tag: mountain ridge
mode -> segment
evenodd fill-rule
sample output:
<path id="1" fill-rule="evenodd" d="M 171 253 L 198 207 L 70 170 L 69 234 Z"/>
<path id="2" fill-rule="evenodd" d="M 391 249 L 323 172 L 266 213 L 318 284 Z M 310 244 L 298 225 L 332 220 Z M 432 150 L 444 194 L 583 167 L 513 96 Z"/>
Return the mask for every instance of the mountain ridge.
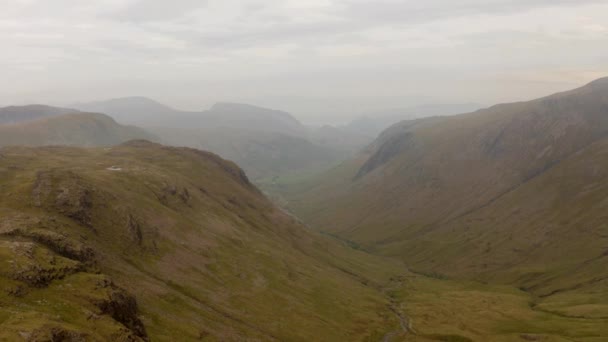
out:
<path id="1" fill-rule="evenodd" d="M 74 109 L 54 107 L 40 104 L 33 104 L 35 105 L 19 106 L 12 106 L 0 108 L 0 125 L 5 124 L 14 124 L 33 120 L 48 117 L 56 116 L 78 112 L 78 111 Z"/>
<path id="2" fill-rule="evenodd" d="M 153 135 L 135 127 L 119 125 L 110 117 L 104 114 L 75 112 L 68 114 L 61 114 L 10 124 L 0 125 L 0 146 L 13 145 L 27 145 L 31 146 L 56 145 L 89 146 L 114 145 L 133 139 L 156 139 Z"/>

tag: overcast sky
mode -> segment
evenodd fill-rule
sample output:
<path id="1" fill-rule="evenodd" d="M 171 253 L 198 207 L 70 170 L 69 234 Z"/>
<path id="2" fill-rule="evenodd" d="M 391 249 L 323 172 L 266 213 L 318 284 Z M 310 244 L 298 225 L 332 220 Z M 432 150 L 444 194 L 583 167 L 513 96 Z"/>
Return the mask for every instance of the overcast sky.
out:
<path id="1" fill-rule="evenodd" d="M 287 110 L 306 122 L 340 122 L 359 113 L 379 109 L 427 103 L 454 103 L 473 102 L 487 104 L 532 98 L 581 85 L 596 78 L 608 75 L 608 1 L 573 0 L 166 0 L 0 0 L 0 74 L 4 83 L 0 90 L 0 105 L 31 103 L 61 104 L 134 95 L 147 96 L 181 109 L 203 109 L 217 101 L 240 101 Z"/>

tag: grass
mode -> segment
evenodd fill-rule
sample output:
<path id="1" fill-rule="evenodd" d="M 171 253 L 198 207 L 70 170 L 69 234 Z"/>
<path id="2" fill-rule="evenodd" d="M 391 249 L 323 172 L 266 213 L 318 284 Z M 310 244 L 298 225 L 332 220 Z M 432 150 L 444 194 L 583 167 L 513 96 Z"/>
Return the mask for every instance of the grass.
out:
<path id="1" fill-rule="evenodd" d="M 600 341 L 602 337 L 608 336 L 608 319 L 581 319 L 561 316 L 537 310 L 529 304 L 539 300 L 527 293 L 508 286 L 490 285 L 467 281 L 441 280 L 419 276 L 413 276 L 405 279 L 402 286 L 393 292 L 393 297 L 401 304 L 405 313 L 411 320 L 416 337 L 442 341 L 520 341 L 531 340 L 554 341 Z"/>
<path id="2" fill-rule="evenodd" d="M 244 178 L 236 166 L 213 155 L 192 150 L 168 148 L 148 143 L 135 143 L 113 148 L 82 149 L 74 148 L 5 148 L 0 151 L 0 188 L 7 196 L 0 198 L 0 230 L 21 230 L 20 238 L 46 250 L 44 246 L 31 239 L 34 234 L 50 236 L 64 247 L 49 251 L 38 264 L 65 259 L 71 263 L 75 254 L 64 256 L 56 254 L 66 250 L 80 250 L 85 246 L 94 250 L 94 263 L 85 265 L 64 277 L 56 277 L 39 289 L 20 282 L 13 284 L 26 287 L 22 297 L 7 295 L 7 304 L 1 312 L 22 311 L 23 319 L 0 322 L 0 330 L 11 334 L 56 326 L 71 332 L 80 331 L 99 341 L 125 328 L 107 315 L 99 313 L 91 303 L 107 294 L 94 286 L 96 277 L 106 277 L 119 287 L 134 295 L 139 305 L 139 315 L 152 340 L 174 340 L 176 336 L 185 341 L 211 340 L 232 341 L 250 339 L 292 341 L 371 341 L 397 324 L 388 307 L 388 300 L 379 289 L 389 278 L 403 271 L 399 263 L 352 250 L 344 243 L 309 231 L 278 209 Z M 98 320 L 82 320 L 83 310 L 99 316 Z M 10 275 L 3 275 L 1 284 L 11 284 Z M 0 234 L 0 241 L 9 241 L 9 237 Z M 121 171 L 107 170 L 112 166 L 120 167 Z"/>

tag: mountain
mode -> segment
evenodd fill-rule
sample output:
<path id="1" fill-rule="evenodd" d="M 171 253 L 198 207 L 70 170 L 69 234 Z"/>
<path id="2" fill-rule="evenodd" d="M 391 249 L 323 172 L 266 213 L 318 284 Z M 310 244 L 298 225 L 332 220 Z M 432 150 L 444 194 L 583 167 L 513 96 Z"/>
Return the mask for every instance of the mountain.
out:
<path id="1" fill-rule="evenodd" d="M 7 124 L 13 124 L 37 119 L 74 113 L 78 111 L 77 110 L 65 108 L 60 108 L 43 105 L 29 105 L 27 106 L 13 106 L 0 108 L 0 125 Z"/>
<path id="2" fill-rule="evenodd" d="M 167 147 L 144 141 L 132 141 L 112 148 L 43 147 L 39 148 L 13 147 L 0 149 L 0 188 L 5 195 L 0 198 L 0 339 L 40 341 L 246 341 L 376 341 L 399 326 L 398 317 L 392 311 L 389 300 L 379 288 L 391 277 L 404 272 L 397 263 L 358 252 L 333 239 L 313 233 L 268 201 L 236 165 L 210 153 L 187 148 Z"/>
<path id="3" fill-rule="evenodd" d="M 595 81 L 581 88 L 532 101 L 499 105 L 469 114 L 404 121 L 391 127 L 362 153 L 322 176 L 286 190 L 287 205 L 311 226 L 340 237 L 373 252 L 402 259 L 415 271 L 444 278 L 513 286 L 531 294 L 533 308 L 572 318 L 601 319 L 608 317 L 608 297 L 603 295 L 608 284 L 608 227 L 606 223 L 608 208 L 608 174 L 604 166 L 608 164 L 608 78 Z"/>
<path id="4" fill-rule="evenodd" d="M 466 113 L 474 111 L 482 107 L 481 105 L 472 103 L 467 103 L 463 104 L 434 104 L 424 105 L 407 108 L 392 109 L 365 114 L 344 126 L 345 129 L 375 138 L 382 132 L 394 124 L 404 120 L 409 120 L 427 117 L 452 115 Z"/>
<path id="5" fill-rule="evenodd" d="M 245 104 L 231 103 L 218 103 L 213 106 L 207 111 L 203 113 L 201 122 L 206 126 L 210 128 L 230 128 L 240 130 L 266 132 L 271 132 L 300 137 L 304 137 L 306 133 L 305 127 L 289 113 L 277 110 L 268 109 Z"/>
<path id="6" fill-rule="evenodd" d="M 103 113 L 109 115 L 121 123 L 134 125 L 146 128 L 173 122 L 179 123 L 181 117 L 189 114 L 189 112 L 181 111 L 177 110 L 153 100 L 145 97 L 126 97 L 86 103 L 78 103 L 71 106 L 86 112 Z"/>
<path id="7" fill-rule="evenodd" d="M 272 182 L 272 178 L 287 177 L 293 174 L 302 173 L 307 174 L 317 171 L 322 171 L 334 165 L 344 157 L 345 152 L 314 143 L 302 137 L 271 132 L 264 133 L 223 127 L 218 127 L 214 129 L 175 129 L 165 128 L 153 131 L 163 137 L 173 145 L 186 146 L 213 151 L 223 157 L 233 161 L 243 168 L 256 183 Z"/>
<path id="8" fill-rule="evenodd" d="M 146 98 L 123 98 L 75 106 L 82 110 L 102 112 L 112 116 L 120 122 L 132 123 L 145 128 L 159 136 L 165 144 L 194 147 L 211 151 L 236 162 L 259 184 L 271 182 L 278 179 L 287 178 L 302 174 L 308 174 L 327 169 L 349 156 L 355 150 L 364 145 L 358 140 L 351 139 L 351 132 L 334 131 L 335 139 L 321 138 L 288 113 L 245 104 L 231 103 L 217 103 L 207 111 L 195 112 L 179 111 Z M 341 139 L 340 134 L 347 138 Z M 365 138 L 368 144 L 370 138 Z"/>
<path id="9" fill-rule="evenodd" d="M 15 145 L 37 146 L 50 145 L 91 146 L 110 146 L 134 139 L 156 139 L 153 135 L 135 127 L 119 125 L 111 118 L 105 114 L 82 113 L 58 115 L 12 124 L 0 125 L 0 146 Z M 29 106 L 15 111 L 16 112 L 28 113 Z"/>
<path id="10" fill-rule="evenodd" d="M 273 132 L 292 135 L 303 136 L 305 129 L 299 122 L 288 113 L 276 110 L 268 109 L 245 104 L 231 103 L 218 103 L 207 110 L 198 112 L 194 111 L 180 111 L 145 97 L 126 97 L 97 102 L 76 104 L 75 107 L 83 111 L 104 113 L 113 117 L 118 121 L 149 128 L 162 126 L 163 127 L 186 129 L 196 128 L 207 129 L 229 128 L 239 130 L 266 132 Z"/>

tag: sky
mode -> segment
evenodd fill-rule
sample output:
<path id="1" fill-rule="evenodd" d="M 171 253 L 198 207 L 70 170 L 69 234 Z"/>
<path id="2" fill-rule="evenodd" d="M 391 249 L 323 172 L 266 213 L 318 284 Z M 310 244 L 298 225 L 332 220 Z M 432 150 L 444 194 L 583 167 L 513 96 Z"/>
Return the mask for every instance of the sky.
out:
<path id="1" fill-rule="evenodd" d="M 0 105 L 39 103 L 58 105 L 128 96 L 147 96 L 180 109 L 202 110 L 219 101 L 244 102 L 289 111 L 305 123 L 343 122 L 361 114 L 377 110 L 433 103 L 478 103 L 486 105 L 529 99 L 576 87 L 608 74 L 608 1 L 577 0 L 222 0 L 0 0 L 0 72 L 4 85 L 0 89 Z"/>

